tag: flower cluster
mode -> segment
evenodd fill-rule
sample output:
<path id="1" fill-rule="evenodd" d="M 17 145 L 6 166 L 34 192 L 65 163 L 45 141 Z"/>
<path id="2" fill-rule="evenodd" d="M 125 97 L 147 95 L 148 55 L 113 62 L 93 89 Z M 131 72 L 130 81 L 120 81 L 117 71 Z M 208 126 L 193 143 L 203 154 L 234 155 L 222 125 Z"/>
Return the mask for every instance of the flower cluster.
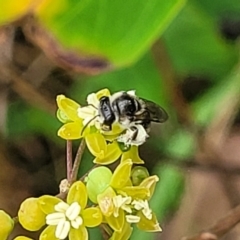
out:
<path id="1" fill-rule="evenodd" d="M 71 140 L 79 139 L 84 137 L 91 153 L 95 156 L 94 163 L 99 164 L 109 164 L 120 158 L 125 159 L 129 157 L 129 155 L 133 156 L 132 161 L 137 164 L 145 163 L 139 158 L 137 151 L 138 151 L 138 146 L 145 142 L 148 135 L 142 125 L 133 126 L 125 123 L 119 123 L 119 121 L 114 121 L 111 125 L 111 129 L 107 129 L 103 122 L 99 109 L 107 106 L 101 106 L 99 100 L 103 97 L 110 97 L 115 98 L 115 96 L 110 94 L 109 89 L 104 89 L 88 95 L 87 100 L 88 105 L 81 107 L 79 104 L 63 95 L 59 95 L 57 98 L 57 103 L 59 108 L 57 114 L 58 119 L 63 123 L 63 126 L 59 129 L 58 134 L 62 139 Z M 128 94 L 135 96 L 134 91 L 129 91 Z"/>
<path id="2" fill-rule="evenodd" d="M 46 195 L 36 198 L 28 198 L 22 203 L 18 213 L 19 221 L 24 228 L 31 231 L 36 231 L 47 225 L 40 235 L 40 240 L 50 239 L 55 240 L 62 240 L 68 237 L 70 240 L 79 239 L 88 240 L 88 227 L 96 227 L 103 223 L 107 224 L 113 231 L 111 239 L 114 240 L 129 239 L 132 231 L 132 224 L 136 224 L 139 229 L 146 231 L 161 231 L 155 215 L 150 208 L 148 202 L 154 192 L 155 186 L 158 180 L 158 176 L 147 176 L 139 185 L 134 186 L 131 179 L 132 163 L 130 159 L 121 163 L 112 174 L 110 169 L 104 166 L 93 169 L 86 178 L 86 185 L 81 181 L 76 181 L 70 188 L 65 202 L 57 197 Z M 93 206 L 87 207 L 89 200 Z"/>
<path id="3" fill-rule="evenodd" d="M 112 239 L 116 240 L 121 239 L 127 239 L 130 237 L 132 230 L 132 224 L 136 224 L 139 229 L 146 231 L 161 231 L 155 215 L 150 208 L 148 201 L 154 193 L 155 185 L 158 180 L 158 176 L 148 176 L 138 185 L 134 186 L 131 178 L 132 166 L 133 162 L 129 159 L 118 165 L 113 174 L 106 166 L 99 167 L 91 171 L 86 180 L 90 200 L 98 205 L 103 215 L 106 222 L 114 231 Z"/>
<path id="4" fill-rule="evenodd" d="M 154 193 L 155 187 L 159 179 L 156 175 L 150 176 L 145 167 L 132 165 L 137 164 L 142 164 L 145 162 L 139 157 L 138 150 L 138 146 L 144 142 L 148 136 L 144 127 L 140 124 L 137 126 L 130 124 L 129 118 L 113 119 L 111 117 L 117 118 L 117 116 L 111 116 L 111 110 L 106 102 L 120 96 L 112 95 L 106 88 L 98 92 L 90 94 L 87 98 L 88 106 L 82 107 L 74 101 L 62 95 L 57 96 L 58 111 L 56 116 L 64 124 L 57 133 L 60 137 L 69 141 L 77 139 L 84 138 L 87 147 L 94 157 L 93 162 L 99 165 L 94 167 L 91 171 L 79 180 L 68 174 L 68 179 L 60 184 L 60 190 L 61 194 L 58 196 L 44 195 L 37 198 L 28 198 L 22 203 L 18 212 L 18 220 L 22 227 L 30 231 L 41 231 L 39 240 L 62 240 L 66 239 L 73 240 L 77 239 L 88 240 L 89 238 L 87 229 L 99 226 L 108 234 L 111 240 L 128 240 L 133 230 L 133 225 L 144 231 L 156 232 L 161 230 L 155 214 L 149 206 L 149 201 Z M 12 218 L 4 212 L 0 210 L 0 239 L 7 239 L 14 226 L 14 222 Z M 110 164 L 120 159 L 120 162 L 114 171 L 104 165 Z M 68 161 L 67 167 L 68 173 L 74 170 L 76 174 L 80 164 L 76 164 L 77 168 L 71 167 Z M 18 236 L 14 240 L 29 240 L 30 238 L 23 236 Z M 98 110 L 103 107 L 105 116 L 101 116 L 102 112 Z M 135 92 L 131 91 L 127 95 L 134 96 Z"/>
<path id="5" fill-rule="evenodd" d="M 147 132 L 141 124 L 135 126 L 128 118 L 120 119 L 119 120 L 119 116 L 116 116 L 116 110 L 114 114 L 111 109 L 112 99 L 121 98 L 122 91 L 114 94 L 112 96 L 107 88 L 94 93 L 88 95 L 87 100 L 88 105 L 82 107 L 71 99 L 67 98 L 63 95 L 59 95 L 57 98 L 57 103 L 59 108 L 58 113 L 58 117 L 64 124 L 60 129 L 58 133 L 59 136 L 65 139 L 78 139 L 85 136 L 91 132 L 100 132 L 106 139 L 110 141 L 117 140 L 118 142 L 122 142 L 126 145 L 140 145 L 145 142 L 145 141 L 148 136 Z M 129 91 L 125 93 L 133 98 L 136 98 L 135 91 Z M 121 105 L 126 104 L 124 99 Z M 117 108 L 120 106 L 114 106 Z M 102 110 L 103 112 L 99 111 Z"/>
<path id="6" fill-rule="evenodd" d="M 42 232 L 39 239 L 44 240 L 48 239 L 55 240 L 61 240 L 69 237 L 70 240 L 79 239 L 88 239 L 87 227 L 94 227 L 100 225 L 102 222 L 102 214 L 99 207 L 87 207 L 88 195 L 86 187 L 83 182 L 77 180 L 71 187 L 67 196 L 66 202 L 57 197 L 46 195 L 36 198 L 28 198 L 22 203 L 18 213 L 19 221 L 24 228 L 31 231 L 35 231 L 41 229 L 43 226 L 48 225 Z"/>

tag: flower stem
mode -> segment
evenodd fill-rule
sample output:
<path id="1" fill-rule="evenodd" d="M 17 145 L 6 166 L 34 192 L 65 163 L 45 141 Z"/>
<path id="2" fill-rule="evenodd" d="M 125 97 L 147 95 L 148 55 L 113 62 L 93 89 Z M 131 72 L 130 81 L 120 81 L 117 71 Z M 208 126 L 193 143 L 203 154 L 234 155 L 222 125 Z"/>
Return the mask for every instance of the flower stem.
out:
<path id="1" fill-rule="evenodd" d="M 14 224 L 20 223 L 19 222 L 19 218 L 17 216 L 12 218 L 14 222 Z"/>
<path id="2" fill-rule="evenodd" d="M 100 227 L 100 229 L 102 233 L 103 238 L 105 239 L 109 239 L 111 237 L 113 233 L 110 227 L 106 224 L 101 224 Z"/>
<path id="3" fill-rule="evenodd" d="M 86 145 L 85 141 L 83 138 L 79 146 L 74 162 L 70 179 L 70 183 L 74 183 L 72 182 L 76 181 L 79 168 L 81 161 Z"/>
<path id="4" fill-rule="evenodd" d="M 71 140 L 67 140 L 67 157 L 66 155 L 67 159 L 67 180 L 70 181 L 71 179 L 73 163 L 72 160 L 72 142 Z"/>

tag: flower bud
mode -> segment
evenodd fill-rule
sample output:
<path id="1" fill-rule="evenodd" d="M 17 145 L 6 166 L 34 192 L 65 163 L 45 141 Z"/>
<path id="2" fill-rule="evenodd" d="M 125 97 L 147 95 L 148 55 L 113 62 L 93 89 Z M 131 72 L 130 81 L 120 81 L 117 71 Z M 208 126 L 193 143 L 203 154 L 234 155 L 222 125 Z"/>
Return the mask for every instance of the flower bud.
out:
<path id="1" fill-rule="evenodd" d="M 8 236 L 11 232 L 14 226 L 14 222 L 10 216 L 5 212 L 2 210 L 0 210 L 0 239 L 5 240 L 9 237 Z"/>
<path id="2" fill-rule="evenodd" d="M 45 223 L 45 215 L 40 208 L 38 204 L 38 199 L 36 198 L 29 198 L 22 202 L 18 213 L 19 221 L 24 228 L 30 231 L 36 231 L 40 229 Z"/>
<path id="3" fill-rule="evenodd" d="M 149 177 L 149 173 L 147 169 L 147 168 L 141 166 L 137 166 L 133 168 L 131 174 L 132 184 L 135 186 L 141 185 L 140 184 L 145 178 Z"/>
<path id="4" fill-rule="evenodd" d="M 103 167 L 98 167 L 94 169 L 89 173 L 87 178 L 86 179 L 86 185 L 88 193 L 89 198 L 92 202 L 97 203 L 97 196 L 103 192 L 108 187 L 111 180 L 112 174 L 111 170 L 109 168 L 102 166 Z"/>
<path id="5" fill-rule="evenodd" d="M 70 122 L 69 118 L 67 116 L 62 110 L 58 109 L 57 112 L 57 114 L 56 114 L 59 121 L 63 123 L 65 123 Z"/>

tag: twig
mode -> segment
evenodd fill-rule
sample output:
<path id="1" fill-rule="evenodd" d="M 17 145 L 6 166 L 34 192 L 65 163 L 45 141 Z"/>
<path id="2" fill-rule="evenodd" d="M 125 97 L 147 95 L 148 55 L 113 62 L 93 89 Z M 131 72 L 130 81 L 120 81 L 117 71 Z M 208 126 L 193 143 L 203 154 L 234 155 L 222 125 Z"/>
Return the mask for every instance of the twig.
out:
<path id="1" fill-rule="evenodd" d="M 79 168 L 81 161 L 86 145 L 85 141 L 83 138 L 80 144 L 75 158 L 74 163 L 72 170 L 72 175 L 71 173 L 70 181 L 71 183 L 75 181 L 76 181 Z"/>
<path id="2" fill-rule="evenodd" d="M 169 99 L 173 105 L 180 120 L 188 126 L 192 128 L 193 126 L 192 114 L 191 112 L 188 104 L 184 98 L 179 88 L 176 83 L 177 76 L 175 71 L 172 65 L 172 63 L 167 51 L 166 46 L 163 39 L 162 39 L 160 40 L 159 40 L 154 44 L 152 48 L 152 52 L 155 63 L 163 82 L 166 87 L 167 95 L 170 99 Z"/>
<path id="3" fill-rule="evenodd" d="M 167 158 L 157 160 L 162 164 L 166 164 L 171 165 L 178 168 L 185 170 L 194 170 L 208 172 L 214 172 L 224 174 L 229 174 L 233 176 L 236 175 L 234 176 L 240 175 L 240 168 L 237 166 L 232 166 L 232 167 L 226 164 L 219 164 L 221 163 L 216 164 L 212 163 L 205 163 L 197 162 L 194 158 L 184 159 L 173 159 L 169 158 L 165 157 Z M 206 159 L 206 162 L 211 162 L 211 159 Z M 231 159 L 227 159 L 226 162 L 231 162 Z"/>
<path id="4" fill-rule="evenodd" d="M 51 114 L 54 114 L 56 111 L 56 107 L 54 103 L 51 100 L 44 97 L 29 83 L 23 78 L 21 77 L 21 73 L 12 67 L 7 67 L 9 68 L 1 68 L 0 71 L 2 78 L 6 78 L 10 83 L 13 90 L 17 93 L 26 101 L 32 105 L 42 109 L 46 111 Z"/>
<path id="5" fill-rule="evenodd" d="M 216 240 L 222 237 L 228 232 L 237 224 L 240 222 L 240 205 L 238 205 L 238 206 L 231 210 L 226 216 L 221 219 L 214 225 L 210 228 L 196 235 L 189 237 L 185 237 L 181 239 L 183 240 Z"/>
<path id="6" fill-rule="evenodd" d="M 72 161 L 72 142 L 71 140 L 67 140 L 67 157 L 66 155 L 67 160 L 66 158 L 67 164 L 67 179 L 69 183 L 71 181 L 72 169 L 73 162 Z"/>
<path id="7" fill-rule="evenodd" d="M 107 240 L 108 239 L 112 236 L 112 231 L 108 225 L 103 223 L 100 225 L 100 229 L 102 233 L 103 238 Z"/>

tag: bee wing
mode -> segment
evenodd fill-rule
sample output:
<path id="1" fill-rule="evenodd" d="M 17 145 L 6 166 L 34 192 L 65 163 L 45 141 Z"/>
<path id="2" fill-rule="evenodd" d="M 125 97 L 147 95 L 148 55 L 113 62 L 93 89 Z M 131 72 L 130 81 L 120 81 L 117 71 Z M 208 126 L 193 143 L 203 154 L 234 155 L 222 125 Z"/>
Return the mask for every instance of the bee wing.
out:
<path id="1" fill-rule="evenodd" d="M 151 101 L 141 98 L 141 100 L 145 103 L 146 107 L 146 109 L 148 112 L 150 116 L 150 121 L 162 123 L 166 121 L 168 119 L 168 115 L 166 111 L 161 107 L 155 103 Z"/>

